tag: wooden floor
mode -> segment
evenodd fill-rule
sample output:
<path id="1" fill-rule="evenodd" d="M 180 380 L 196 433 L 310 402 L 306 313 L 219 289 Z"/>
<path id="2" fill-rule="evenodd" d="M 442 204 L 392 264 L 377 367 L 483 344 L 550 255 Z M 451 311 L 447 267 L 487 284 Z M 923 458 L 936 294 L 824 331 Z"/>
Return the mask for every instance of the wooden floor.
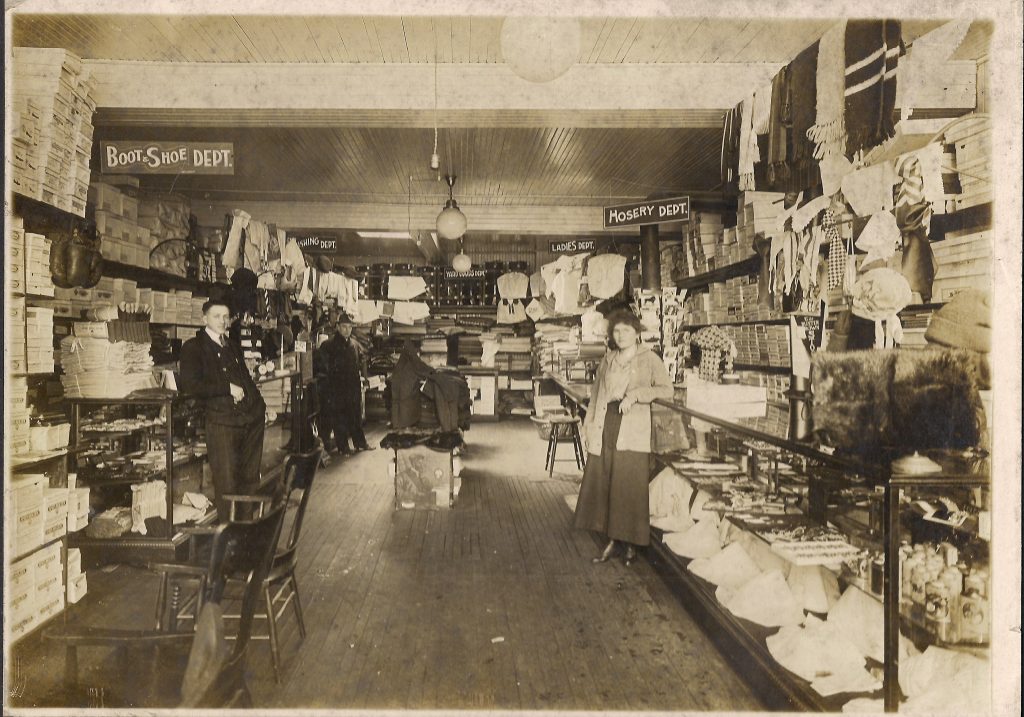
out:
<path id="1" fill-rule="evenodd" d="M 542 467 L 544 446 L 529 421 L 476 424 L 469 432 L 461 494 L 454 509 L 392 511 L 392 481 L 386 476 L 390 451 L 378 450 L 335 462 L 319 474 L 300 545 L 300 584 L 308 636 L 301 642 L 291 614 L 282 621 L 283 681 L 275 685 L 266 641 L 254 643 L 249 650 L 250 683 L 257 706 L 271 708 L 421 708 L 609 710 L 758 710 L 763 708 L 643 559 L 628 568 L 618 561 L 594 566 L 589 559 L 600 549 L 592 534 L 572 530 L 564 496 L 578 491 L 579 473 L 569 461 L 550 480 Z M 137 571 L 123 568 L 89 577 L 90 587 L 110 593 L 90 610 L 99 623 L 116 609 L 124 622 L 149 621 L 155 586 Z M 62 660 L 60 647 L 39 645 L 19 655 L 30 678 L 19 704 L 29 705 L 59 682 Z M 83 652 L 82 683 L 93 685 L 120 678 L 111 657 Z"/>

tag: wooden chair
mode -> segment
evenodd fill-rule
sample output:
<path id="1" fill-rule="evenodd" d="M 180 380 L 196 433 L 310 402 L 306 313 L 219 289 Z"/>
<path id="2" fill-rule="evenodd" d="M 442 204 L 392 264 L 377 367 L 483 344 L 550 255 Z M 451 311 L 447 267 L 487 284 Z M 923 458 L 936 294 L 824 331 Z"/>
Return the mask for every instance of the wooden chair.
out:
<path id="1" fill-rule="evenodd" d="M 280 680 L 280 653 L 278 635 L 278 622 L 291 604 L 294 609 L 300 636 L 304 639 L 305 629 L 296 577 L 298 543 L 315 476 L 322 454 L 322 444 L 318 441 L 307 453 L 289 455 L 285 462 L 280 496 L 282 505 L 290 518 L 286 542 L 276 547 L 271 566 L 261 586 L 263 607 L 254 614 L 254 619 L 267 621 L 267 632 L 263 634 L 250 634 L 250 640 L 269 640 L 275 680 Z M 162 624 L 162 616 L 169 614 L 172 627 L 181 621 L 198 620 L 200 605 L 196 596 L 202 593 L 205 576 L 201 569 L 185 571 L 167 570 L 165 581 L 174 573 L 180 578 L 193 579 L 198 582 L 197 592 L 181 601 L 181 582 L 168 587 L 166 582 L 162 585 L 157 607 L 158 626 Z M 236 520 L 242 515 L 250 515 L 262 509 L 266 499 L 258 496 L 229 495 L 224 497 L 229 501 L 229 520 Z M 228 579 L 228 589 L 233 591 L 238 585 L 238 575 Z M 226 620 L 241 619 L 241 614 L 224 614 Z M 299 491 L 302 496 L 296 501 L 292 499 Z"/>
<path id="2" fill-rule="evenodd" d="M 297 550 L 305 513 L 312 493 L 314 479 L 321 460 L 322 446 L 319 442 L 307 453 L 290 455 L 285 461 L 285 506 L 294 506 L 285 544 L 278 546 L 269 571 L 263 583 L 264 611 L 255 615 L 257 619 L 267 619 L 267 635 L 252 634 L 252 639 L 269 639 L 275 680 L 280 680 L 280 654 L 278 634 L 278 622 L 288 608 L 289 604 L 293 604 L 300 636 L 303 640 L 306 634 L 297 582 L 295 575 L 297 564 Z M 296 506 L 292 499 L 299 490 L 301 494 Z"/>
<path id="3" fill-rule="evenodd" d="M 68 623 L 46 630 L 44 639 L 62 641 L 66 647 L 64 701 L 73 700 L 78 692 L 78 649 L 85 647 L 146 648 L 191 647 L 181 687 L 181 706 L 198 707 L 251 706 L 251 699 L 244 678 L 244 660 L 251 633 L 253 617 L 260 599 L 263 585 L 271 565 L 283 522 L 285 506 L 279 505 L 266 511 L 258 518 L 249 522 L 226 523 L 202 530 L 212 535 L 209 561 L 206 567 L 163 565 L 158 567 L 165 571 L 180 571 L 200 578 L 198 601 L 203 631 L 149 630 L 133 630 L 99 627 L 83 627 Z M 220 622 L 220 606 L 228 579 L 244 575 L 238 634 L 231 649 L 227 647 Z M 167 676 L 165 664 L 151 676 L 144 674 L 124 674 L 123 683 L 137 689 L 143 697 L 160 693 L 155 682 Z M 155 683 L 150 689 L 140 684 L 149 676 Z M 132 706 L 142 706 L 136 698 L 125 702 Z M 139 672 L 145 672 L 140 661 Z"/>

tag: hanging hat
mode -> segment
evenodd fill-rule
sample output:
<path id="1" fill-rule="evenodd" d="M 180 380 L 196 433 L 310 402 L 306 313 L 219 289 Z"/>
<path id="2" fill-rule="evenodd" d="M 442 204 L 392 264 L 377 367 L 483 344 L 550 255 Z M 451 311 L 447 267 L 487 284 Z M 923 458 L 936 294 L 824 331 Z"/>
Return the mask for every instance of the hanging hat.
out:
<path id="1" fill-rule="evenodd" d="M 902 274 L 889 268 L 878 268 L 867 272 L 858 280 L 853 289 L 853 314 L 862 318 L 876 321 L 883 320 L 895 315 L 912 302 L 912 293 L 908 282 Z"/>
<path id="2" fill-rule="evenodd" d="M 991 301 L 989 293 L 974 289 L 965 289 L 957 294 L 937 312 L 932 317 L 925 335 L 927 341 L 951 347 L 967 349 L 983 353 L 989 353 L 991 349 Z"/>

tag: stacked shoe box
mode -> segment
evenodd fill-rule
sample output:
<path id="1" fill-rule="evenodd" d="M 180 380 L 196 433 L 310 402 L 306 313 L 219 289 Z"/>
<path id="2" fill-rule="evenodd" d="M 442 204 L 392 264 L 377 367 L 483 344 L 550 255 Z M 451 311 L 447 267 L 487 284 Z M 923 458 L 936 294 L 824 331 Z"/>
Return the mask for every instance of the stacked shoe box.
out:
<path id="1" fill-rule="evenodd" d="M 65 591 L 62 556 L 62 544 L 56 541 L 34 554 L 35 587 L 34 591 L 37 616 L 37 623 L 41 624 L 62 612 L 65 606 Z"/>
<path id="2" fill-rule="evenodd" d="M 67 523 L 69 496 L 69 490 L 65 488 L 46 488 L 44 492 L 44 503 L 45 507 L 44 520 L 44 543 L 48 544 L 63 537 L 67 532 Z"/>
<path id="3" fill-rule="evenodd" d="M 736 326 L 725 325 L 723 328 L 736 345 L 737 349 L 736 363 L 743 364 L 765 365 L 775 367 L 788 367 L 790 363 L 788 327 L 762 324 L 744 324 Z"/>
<path id="4" fill-rule="evenodd" d="M 54 335 L 53 308 L 29 306 L 26 310 L 26 372 L 30 374 L 53 373 L 55 369 L 54 350 Z"/>
<path id="5" fill-rule="evenodd" d="M 974 231 L 976 232 L 949 234 L 944 241 L 932 243 L 932 248 L 938 266 L 932 288 L 933 294 L 932 300 L 938 302 L 948 301 L 953 295 L 966 288 L 974 288 L 991 292 L 992 278 L 992 246 L 991 233 L 987 231 Z"/>
<path id="6" fill-rule="evenodd" d="M 67 532 L 72 533 L 83 529 L 89 524 L 90 491 L 88 487 L 78 488 L 69 476 L 69 480 L 67 524 Z"/>
<path id="7" fill-rule="evenodd" d="M 24 249 L 25 289 L 26 293 L 50 297 L 54 297 L 54 286 L 52 282 L 50 271 L 50 261 L 51 241 L 42 235 L 33 233 L 24 233 Z"/>
<path id="8" fill-rule="evenodd" d="M 11 555 L 17 556 L 28 554 L 43 545 L 45 510 L 44 493 L 47 482 L 46 476 L 39 474 L 12 475 L 4 510 L 14 516 L 12 528 L 8 534 L 10 539 L 9 550 Z"/>
<path id="9" fill-rule="evenodd" d="M 92 149 L 92 116 L 96 106 L 93 100 L 94 80 L 79 58 L 63 49 L 15 47 L 13 51 L 13 81 L 12 108 L 15 119 L 14 147 L 12 165 L 12 185 L 16 191 L 84 217 L 89 181 L 89 161 Z"/>
<path id="10" fill-rule="evenodd" d="M 5 436 L 12 455 L 17 455 L 31 452 L 31 439 L 29 409 L 27 400 L 28 392 L 27 378 L 12 376 L 7 379 L 7 404 L 5 408 L 6 424 L 6 431 Z"/>
<path id="11" fill-rule="evenodd" d="M 789 388 L 790 377 L 777 374 L 771 374 L 754 371 L 739 371 L 739 382 L 744 385 L 762 386 L 766 388 L 768 401 L 778 403 L 785 403 L 787 399 L 785 395 Z"/>
<path id="12" fill-rule="evenodd" d="M 97 230 L 103 241 L 103 251 L 105 258 L 122 263 L 149 269 L 149 255 L 154 243 L 149 229 L 139 223 L 138 209 L 139 205 L 138 199 L 128 193 L 117 186 L 109 183 L 94 180 L 89 187 L 89 204 L 92 215 L 96 222 Z"/>

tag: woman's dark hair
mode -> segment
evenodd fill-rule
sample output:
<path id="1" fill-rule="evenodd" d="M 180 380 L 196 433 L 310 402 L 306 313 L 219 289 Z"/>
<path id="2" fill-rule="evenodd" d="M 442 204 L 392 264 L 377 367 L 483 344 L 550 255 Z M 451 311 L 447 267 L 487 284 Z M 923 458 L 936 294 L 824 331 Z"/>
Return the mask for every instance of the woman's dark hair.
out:
<path id="1" fill-rule="evenodd" d="M 613 333 L 615 326 L 619 324 L 625 324 L 633 328 L 639 335 L 642 330 L 642 325 L 638 317 L 631 311 L 627 309 L 617 309 L 608 316 L 608 324 L 607 333 L 609 341 L 609 345 L 618 348 L 615 344 Z"/>

